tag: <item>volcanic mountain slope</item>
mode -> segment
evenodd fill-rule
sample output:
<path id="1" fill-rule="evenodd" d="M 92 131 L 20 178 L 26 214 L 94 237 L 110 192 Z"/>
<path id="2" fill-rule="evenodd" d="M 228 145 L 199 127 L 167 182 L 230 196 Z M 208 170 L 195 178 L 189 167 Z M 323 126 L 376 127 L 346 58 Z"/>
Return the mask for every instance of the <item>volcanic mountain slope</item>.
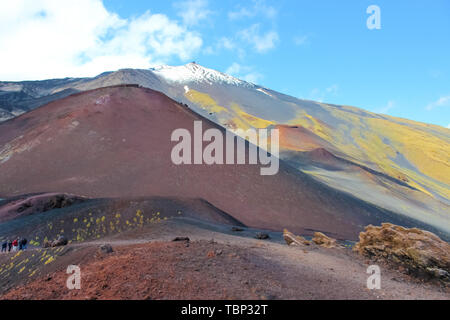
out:
<path id="1" fill-rule="evenodd" d="M 387 221 L 406 226 L 417 225 L 428 229 L 433 228 L 381 209 L 331 188 L 281 162 L 279 174 L 272 176 L 261 176 L 259 165 L 173 165 L 171 158 L 172 147 L 177 143 L 171 143 L 171 134 L 175 129 L 184 128 L 193 134 L 193 121 L 203 119 L 203 130 L 210 128 L 221 128 L 158 92 L 134 86 L 115 86 L 81 93 L 56 101 L 15 118 L 0 125 L 0 198 L 35 192 L 61 192 L 93 197 L 125 197 L 148 196 L 201 198 L 248 226 L 265 229 L 280 230 L 287 226 L 296 233 L 309 234 L 314 230 L 320 230 L 340 238 L 355 239 L 364 226 Z"/>
<path id="2" fill-rule="evenodd" d="M 163 66 L 147 70 L 126 69 L 115 72 L 106 72 L 94 78 L 17 82 L 0 82 L 0 107 L 6 118 L 77 91 L 83 91 L 110 85 L 133 83 L 160 91 L 172 98 L 188 105 L 193 110 L 229 130 L 272 127 L 280 128 L 281 157 L 294 167 L 313 176 L 332 187 L 378 206 L 450 231 L 450 129 L 373 113 L 352 107 L 328 104 L 294 98 L 201 66 L 194 62 L 180 67 Z"/>
<path id="3" fill-rule="evenodd" d="M 231 130 L 253 128 L 275 127 L 280 128 L 281 158 L 287 160 L 297 168 L 312 175 L 331 186 L 379 206 L 450 230 L 450 130 L 440 127 L 368 112 L 354 107 L 340 106 L 297 99 L 259 86 L 244 82 L 194 64 L 178 67 L 163 67 L 156 69 L 154 73 L 171 84 L 171 96 L 178 100 L 186 102 L 196 111 Z M 353 164 L 331 170 L 328 166 L 324 167 L 314 158 L 308 163 L 304 153 L 316 149 L 324 149 L 334 156 L 349 161 Z M 297 158 L 304 158 L 300 163 L 296 163 Z M 178 87 L 177 95 L 173 92 Z"/>
<path id="4" fill-rule="evenodd" d="M 96 199 L 65 194 L 53 193 L 45 193 L 16 196 L 0 203 L 0 240 L 13 239 L 18 236 L 27 238 L 32 246 L 42 247 L 45 239 L 51 241 L 63 235 L 70 242 L 79 243 L 115 235 L 149 226 L 171 219 L 186 219 L 203 223 L 230 226 L 245 227 L 242 223 L 202 199 L 194 199 L 167 197 L 109 198 L 100 198 Z"/>

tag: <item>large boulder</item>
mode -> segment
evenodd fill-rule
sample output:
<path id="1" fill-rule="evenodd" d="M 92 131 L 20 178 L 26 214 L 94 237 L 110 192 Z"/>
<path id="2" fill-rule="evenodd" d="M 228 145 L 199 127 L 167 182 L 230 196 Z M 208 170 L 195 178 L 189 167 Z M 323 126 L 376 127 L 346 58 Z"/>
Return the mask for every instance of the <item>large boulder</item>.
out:
<path id="1" fill-rule="evenodd" d="M 331 238 L 320 232 L 315 232 L 314 236 L 312 240 L 315 244 L 324 247 L 329 248 L 333 248 L 340 247 L 340 245 L 338 245 L 335 239 Z"/>
<path id="2" fill-rule="evenodd" d="M 392 262 L 405 268 L 411 273 L 415 273 L 421 275 L 425 274 L 446 280 L 450 280 L 450 244 L 442 240 L 433 233 L 415 228 L 409 229 L 384 222 L 381 227 L 378 227 L 370 225 L 365 228 L 365 232 L 361 232 L 359 238 L 360 242 L 355 245 L 354 250 L 365 256 L 390 262 Z"/>
<path id="3" fill-rule="evenodd" d="M 295 235 L 287 230 L 288 229 L 284 229 L 283 235 L 284 239 L 288 245 L 293 246 L 297 246 L 308 245 L 312 244 L 309 241 L 304 238 L 300 236 Z"/>
<path id="4" fill-rule="evenodd" d="M 68 241 L 67 237 L 63 236 L 59 236 L 58 239 L 53 241 L 51 245 L 51 247 L 66 246 L 68 243 Z"/>

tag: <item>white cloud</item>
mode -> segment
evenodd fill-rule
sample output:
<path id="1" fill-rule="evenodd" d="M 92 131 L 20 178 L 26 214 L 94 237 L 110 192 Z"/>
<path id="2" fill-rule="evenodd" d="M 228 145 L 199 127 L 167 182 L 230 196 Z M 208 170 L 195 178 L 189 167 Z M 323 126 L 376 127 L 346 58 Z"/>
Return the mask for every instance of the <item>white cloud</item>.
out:
<path id="1" fill-rule="evenodd" d="M 339 89 L 339 86 L 336 84 L 331 85 L 330 87 L 326 88 L 326 92 L 330 94 L 336 95 Z"/>
<path id="2" fill-rule="evenodd" d="M 147 68 L 156 64 L 167 63 L 172 59 L 188 60 L 202 47 L 202 38 L 184 26 L 162 14 L 154 14 L 147 12 L 140 16 L 129 19 L 122 19 L 116 14 L 107 10 L 101 0 L 17 0 L 15 1 L 2 1 L 0 5 L 0 42 L 2 46 L 0 53 L 0 79 L 9 80 L 38 79 L 72 76 L 92 76 L 105 71 L 129 67 L 134 68 Z"/>
<path id="3" fill-rule="evenodd" d="M 246 74 L 240 78 L 248 82 L 252 83 L 257 84 L 263 79 L 263 75 L 257 72 L 253 72 Z"/>
<path id="4" fill-rule="evenodd" d="M 216 54 L 216 53 L 215 49 L 212 46 L 208 46 L 204 48 L 203 53 L 203 54 L 208 55 L 212 55 Z"/>
<path id="5" fill-rule="evenodd" d="M 426 110 L 431 110 L 437 107 L 450 107 L 450 95 L 446 96 L 443 96 L 441 97 L 436 101 L 430 103 L 426 106 Z"/>
<path id="6" fill-rule="evenodd" d="M 250 7 L 240 7 L 235 11 L 231 11 L 227 14 L 230 20 L 234 20 L 246 18 L 252 18 L 260 15 L 265 17 L 269 19 L 273 19 L 277 16 L 278 12 L 274 7 L 266 5 L 264 0 L 253 0 L 253 5 Z"/>
<path id="7" fill-rule="evenodd" d="M 220 48 L 224 48 L 230 50 L 234 49 L 235 47 L 235 43 L 230 39 L 226 37 L 222 37 L 219 41 L 218 45 Z"/>
<path id="8" fill-rule="evenodd" d="M 389 100 L 386 105 L 382 107 L 375 112 L 379 113 L 386 114 L 392 109 L 395 107 L 395 102 L 391 100 Z"/>
<path id="9" fill-rule="evenodd" d="M 252 45 L 258 53 L 262 53 L 266 52 L 274 48 L 279 39 L 278 33 L 275 31 L 269 31 L 261 35 L 260 28 L 260 24 L 253 24 L 252 26 L 239 32 L 239 36 L 242 40 L 246 41 Z"/>
<path id="10" fill-rule="evenodd" d="M 302 46 L 308 43 L 309 37 L 306 35 L 302 35 L 304 36 L 295 36 L 293 40 L 295 45 L 298 46 Z"/>
<path id="11" fill-rule="evenodd" d="M 236 11 L 232 11 L 228 13 L 228 15 L 229 19 L 233 20 L 240 19 L 246 17 L 252 17 L 256 14 L 254 12 L 247 8 L 243 7 L 242 8 Z"/>
<path id="12" fill-rule="evenodd" d="M 442 75 L 443 77 L 443 72 L 440 70 L 434 69 L 432 69 L 428 71 L 429 76 L 432 78 L 436 79 L 441 77 Z"/>
<path id="13" fill-rule="evenodd" d="M 243 66 L 235 62 L 230 67 L 226 68 L 228 69 L 224 72 L 235 77 L 255 84 L 259 82 L 263 78 L 262 74 L 259 73 L 255 71 L 250 67 L 246 66 Z"/>
<path id="14" fill-rule="evenodd" d="M 450 129 L 450 122 L 447 126 L 448 129 Z"/>
<path id="15" fill-rule="evenodd" d="M 178 14 L 186 25 L 191 26 L 197 25 L 203 20 L 207 19 L 212 13 L 212 11 L 208 9 L 208 0 L 185 0 L 187 1 L 182 1 L 174 3 L 174 7 L 178 10 Z"/>
<path id="16" fill-rule="evenodd" d="M 238 47 L 233 39 L 226 37 L 222 37 L 219 39 L 212 45 L 207 46 L 203 52 L 205 54 L 210 55 L 214 55 L 219 54 L 221 50 L 225 49 L 230 51 L 232 50 L 236 50 L 239 56 L 242 49 L 242 48 Z"/>
<path id="17" fill-rule="evenodd" d="M 230 67 L 226 68 L 228 69 L 224 72 L 231 75 L 235 75 L 241 72 L 242 70 L 242 66 L 239 64 L 235 62 Z"/>
<path id="18" fill-rule="evenodd" d="M 337 95 L 339 90 L 339 86 L 337 84 L 333 84 L 328 87 L 324 89 L 315 88 L 312 90 L 307 98 L 308 99 L 320 102 L 322 103 L 323 102 L 330 97 L 336 96 Z"/>

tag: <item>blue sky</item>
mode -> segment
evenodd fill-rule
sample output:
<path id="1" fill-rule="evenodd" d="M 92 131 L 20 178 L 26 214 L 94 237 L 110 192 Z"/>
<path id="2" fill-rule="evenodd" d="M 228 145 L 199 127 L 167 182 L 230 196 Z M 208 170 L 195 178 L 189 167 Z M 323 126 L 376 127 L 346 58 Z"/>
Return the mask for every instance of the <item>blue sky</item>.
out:
<path id="1" fill-rule="evenodd" d="M 193 58 L 200 64 L 226 72 L 235 63 L 250 69 L 235 73 L 241 76 L 249 74 L 260 84 L 279 91 L 303 98 L 317 99 L 332 103 L 354 105 L 373 111 L 446 126 L 450 124 L 450 97 L 444 106 L 428 107 L 440 99 L 450 96 L 450 1 L 438 1 L 381 1 L 377 0 L 367 1 L 356 0 L 346 1 L 324 0 L 320 1 L 253 1 L 211 1 L 207 7 L 210 12 L 207 19 L 202 20 L 196 27 L 202 35 L 206 47 L 213 46 L 224 37 L 236 42 L 237 48 L 217 50 L 215 54 L 200 52 Z M 137 15 L 146 10 L 165 13 L 177 17 L 177 7 L 170 3 L 162 1 L 135 1 L 129 5 L 119 0 L 106 0 L 106 7 L 126 16 Z M 260 24 L 259 30 L 262 35 L 274 30 L 279 36 L 273 48 L 261 53 L 236 35 L 255 24 Z M 369 30 L 365 24 L 369 16 L 366 12 L 367 6 L 377 4 L 381 10 L 381 30 Z M 246 12 L 245 8 L 254 15 L 242 15 L 242 18 L 233 17 L 230 12 Z M 266 14 L 272 7 L 275 14 Z M 245 54 L 239 53 L 238 49 L 244 50 Z"/>
<path id="2" fill-rule="evenodd" d="M 25 69 L 21 64 L 13 69 L 14 64 L 5 65 L 5 70 L 10 66 L 11 72 L 3 71 L 0 61 L 0 76 L 2 80 L 42 79 L 46 77 L 92 75 L 108 69 L 112 70 L 124 67 L 147 67 L 161 63 L 177 65 L 193 61 L 205 66 L 235 75 L 278 91 L 302 98 L 360 107 L 368 110 L 450 127 L 450 0 L 421 1 L 415 0 L 350 0 L 346 1 L 326 0 L 307 1 L 291 0 L 255 0 L 241 1 L 185 0 L 165 1 L 81 0 L 77 6 L 86 6 L 76 20 L 77 9 L 72 9 L 64 21 L 51 20 L 52 13 L 63 17 L 66 9 L 44 1 L 35 0 L 31 9 L 21 15 L 24 21 L 12 26 L 8 23 L 10 33 L 30 25 L 43 24 L 43 30 L 54 29 L 56 23 L 65 24 L 64 38 L 77 39 L 61 47 L 51 44 L 52 50 L 33 52 L 39 59 Z M 381 11 L 381 30 L 369 30 L 365 24 L 369 15 L 365 12 L 369 5 L 378 5 Z M 8 48 L 13 54 L 18 45 L 12 41 Z M 61 56 L 70 56 L 72 61 L 62 60 Z M 68 27 L 73 16 L 74 28 Z M 62 36 L 55 33 L 54 37 L 62 40 Z M 80 24 L 87 26 L 80 32 Z M 0 30 L 0 44 L 3 39 Z M 81 21 L 86 16 L 86 22 Z"/>

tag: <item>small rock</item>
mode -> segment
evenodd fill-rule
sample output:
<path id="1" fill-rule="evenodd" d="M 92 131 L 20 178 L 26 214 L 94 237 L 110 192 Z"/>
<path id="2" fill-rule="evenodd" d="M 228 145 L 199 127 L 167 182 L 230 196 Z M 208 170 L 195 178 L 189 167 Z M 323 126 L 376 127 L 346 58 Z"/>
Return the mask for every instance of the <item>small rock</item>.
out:
<path id="1" fill-rule="evenodd" d="M 44 240 L 43 244 L 43 248 L 48 248 L 52 246 L 52 243 L 50 241 L 46 240 Z"/>
<path id="2" fill-rule="evenodd" d="M 53 247 L 64 246 L 68 244 L 68 239 L 64 236 L 59 236 L 59 238 L 51 243 L 51 247 Z"/>
<path id="3" fill-rule="evenodd" d="M 276 300 L 277 298 L 276 296 L 269 294 L 265 294 L 260 296 L 261 300 Z"/>
<path id="4" fill-rule="evenodd" d="M 450 273 L 445 270 L 437 268 L 427 268 L 428 273 L 432 275 L 437 278 L 442 279 L 446 279 L 450 278 Z"/>
<path id="5" fill-rule="evenodd" d="M 111 245 L 107 244 L 104 244 L 100 246 L 100 251 L 107 254 L 112 253 L 114 251 Z"/>
<path id="6" fill-rule="evenodd" d="M 172 240 L 174 242 L 179 242 L 183 241 L 190 242 L 190 239 L 187 237 L 177 237 Z"/>
<path id="7" fill-rule="evenodd" d="M 265 240 L 270 239 L 270 238 L 269 234 L 260 232 L 259 234 L 258 232 L 255 236 L 255 238 L 261 240 Z"/>

